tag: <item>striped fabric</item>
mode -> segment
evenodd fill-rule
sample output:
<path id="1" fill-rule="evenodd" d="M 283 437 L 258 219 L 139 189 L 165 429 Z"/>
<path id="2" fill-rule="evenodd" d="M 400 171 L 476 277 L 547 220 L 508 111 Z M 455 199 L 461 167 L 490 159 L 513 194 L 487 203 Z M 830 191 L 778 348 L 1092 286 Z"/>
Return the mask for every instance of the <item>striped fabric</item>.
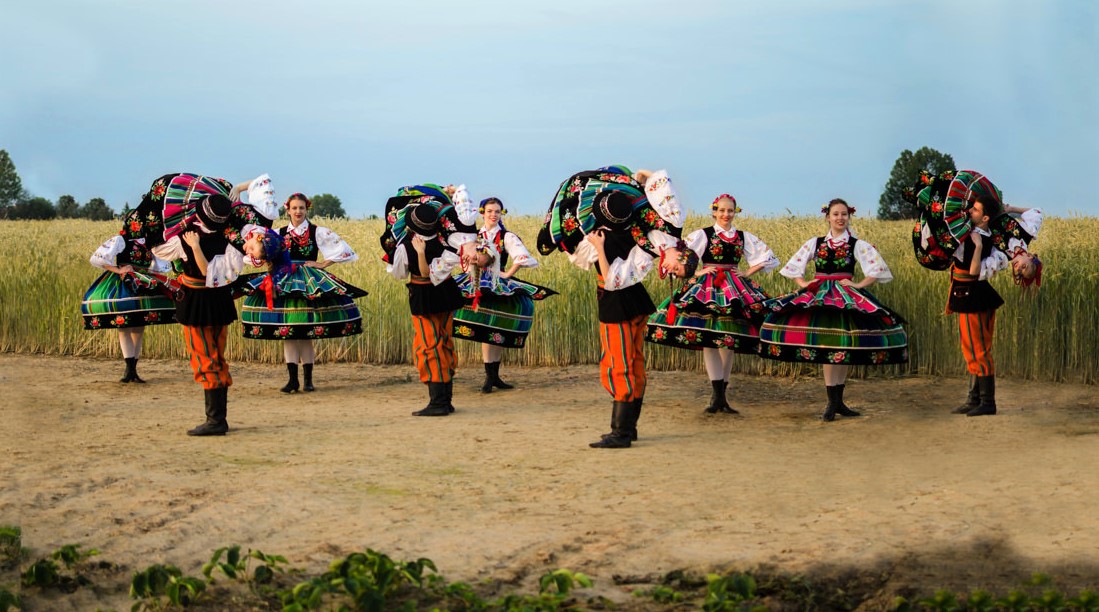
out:
<path id="1" fill-rule="evenodd" d="M 83 297 L 81 308 L 85 329 L 125 328 L 161 324 L 174 323 L 175 301 L 165 294 L 166 290 L 156 277 L 137 270 L 124 277 L 111 272 L 105 272 L 96 279 Z"/>
<path id="2" fill-rule="evenodd" d="M 312 339 L 352 336 L 362 333 L 362 316 L 352 298 L 368 295 L 365 291 L 342 281 L 324 270 L 310 266 L 296 265 L 289 274 L 282 275 L 272 288 L 272 308 L 268 308 L 266 291 L 261 287 L 268 274 L 255 275 L 241 285 L 241 291 L 247 295 L 242 306 L 242 331 L 245 338 L 269 340 Z"/>
<path id="3" fill-rule="evenodd" d="M 760 329 L 760 356 L 781 361 L 853 365 L 881 365 L 908 362 L 908 343 L 903 319 L 878 302 L 867 290 L 844 286 L 832 277 L 819 278 L 808 287 L 767 301 L 764 306 L 770 311 Z"/>
<path id="4" fill-rule="evenodd" d="M 967 313 L 958 313 L 961 348 L 970 374 L 978 376 L 991 376 L 995 374 L 994 362 L 992 356 L 995 322 L 995 310 L 981 312 Z"/>
<path id="5" fill-rule="evenodd" d="M 192 326 L 182 325 L 184 340 L 190 356 L 190 364 L 194 374 L 194 380 L 207 390 L 231 386 L 232 382 L 225 350 L 228 330 L 228 326 Z"/>
<path id="6" fill-rule="evenodd" d="M 447 383 L 452 380 L 456 365 L 456 357 L 452 338 L 453 312 L 444 312 L 421 316 L 413 315 L 413 356 L 422 383 L 437 382 Z"/>
<path id="7" fill-rule="evenodd" d="M 194 202 L 207 195 L 219 194 L 228 197 L 232 189 L 232 185 L 224 179 L 185 173 L 181 173 L 171 179 L 164 194 L 162 219 L 163 223 L 163 239 L 166 241 L 182 232 L 182 224 L 186 219 L 194 214 Z"/>
<path id="8" fill-rule="evenodd" d="M 734 267 L 730 267 L 696 278 L 687 287 L 664 301 L 648 321 L 646 340 L 653 343 L 695 350 L 706 348 L 726 348 L 742 353 L 753 353 L 757 351 L 759 334 L 758 327 L 765 315 L 763 305 L 768 296 L 753 280 L 736 275 Z M 674 301 L 676 315 L 669 320 L 669 311 Z"/>
<path id="9" fill-rule="evenodd" d="M 943 202 L 943 218 L 952 236 L 959 241 L 963 240 L 972 230 L 972 222 L 968 215 L 968 210 L 974 198 L 981 196 L 991 197 L 1002 204 L 1002 192 L 984 175 L 974 170 L 962 170 L 957 172 L 947 189 L 946 197 Z"/>
<path id="10" fill-rule="evenodd" d="M 507 348 L 523 347 L 533 323 L 534 300 L 540 300 L 557 293 L 547 288 L 513 278 L 497 278 L 494 283 L 490 274 L 482 273 L 480 280 L 481 297 L 476 311 L 471 304 L 455 311 L 454 337 L 462 339 L 491 344 Z M 471 299 L 474 292 L 468 273 L 462 273 L 455 278 L 466 299 Z"/>
<path id="11" fill-rule="evenodd" d="M 599 323 L 601 349 L 600 362 L 600 376 L 602 384 L 615 401 L 633 401 L 644 397 L 647 383 L 647 375 L 645 369 L 643 349 L 646 327 L 646 316 L 639 316 L 631 320 L 619 323 Z"/>

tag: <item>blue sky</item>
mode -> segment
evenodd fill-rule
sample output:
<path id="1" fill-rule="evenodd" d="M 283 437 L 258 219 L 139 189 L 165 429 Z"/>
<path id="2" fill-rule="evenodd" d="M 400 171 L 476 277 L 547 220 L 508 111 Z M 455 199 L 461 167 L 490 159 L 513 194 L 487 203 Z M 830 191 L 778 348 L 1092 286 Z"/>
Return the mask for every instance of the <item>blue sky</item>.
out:
<path id="1" fill-rule="evenodd" d="M 842 197 L 872 212 L 899 152 L 927 145 L 952 155 L 959 166 L 988 173 L 1013 204 L 1041 206 L 1052 215 L 1099 214 L 1091 178 L 1099 169 L 1099 2 L 1084 0 L 879 1 L 557 0 L 551 2 L 495 1 L 313 2 L 96 0 L 0 0 L 5 32 L 0 39 L 0 148 L 8 150 L 28 191 L 37 196 L 103 197 L 116 210 L 136 202 L 154 178 L 170 171 L 190 171 L 242 181 L 268 171 L 282 197 L 295 191 L 336 194 L 353 218 L 378 213 L 397 186 L 417 182 L 466 183 L 474 199 L 497 194 L 514 214 L 542 214 L 559 182 L 575 171 L 611 164 L 668 169 L 686 205 L 700 213 L 719 192 L 734 193 L 748 215 L 811 214 L 826 199 Z"/>

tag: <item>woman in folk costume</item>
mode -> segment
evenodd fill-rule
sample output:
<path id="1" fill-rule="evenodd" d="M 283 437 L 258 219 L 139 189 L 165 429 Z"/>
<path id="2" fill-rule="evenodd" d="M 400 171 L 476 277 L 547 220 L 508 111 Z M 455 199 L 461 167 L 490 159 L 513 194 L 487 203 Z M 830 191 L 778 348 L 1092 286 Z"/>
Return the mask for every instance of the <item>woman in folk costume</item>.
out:
<path id="1" fill-rule="evenodd" d="M 381 238 L 388 273 L 398 280 L 408 279 L 409 306 L 413 325 L 413 356 L 421 382 L 428 386 L 429 402 L 425 408 L 411 413 L 415 416 L 446 416 L 453 412 L 453 378 L 456 362 L 453 340 L 454 313 L 463 303 L 461 291 L 451 272 L 462 264 L 462 254 L 485 266 L 489 263 L 485 254 L 474 257 L 472 247 L 476 229 L 457 217 L 450 196 L 438 185 L 418 185 L 403 188 L 386 203 L 386 229 Z"/>
<path id="2" fill-rule="evenodd" d="M 780 271 L 782 275 L 795 280 L 801 289 L 769 300 L 763 304 L 768 313 L 760 330 L 760 352 L 763 357 L 782 361 L 821 363 L 823 367 L 828 403 L 820 419 L 832 422 L 836 415 L 852 417 L 861 414 L 847 407 L 843 399 L 846 378 L 850 365 L 881 365 L 908 362 L 908 344 L 902 318 L 879 302 L 866 288 L 876 282 L 887 283 L 893 278 L 886 263 L 872 244 L 854 237 L 848 228 L 849 217 L 855 210 L 843 200 L 838 198 L 821 207 L 830 228 L 826 235 L 808 240 Z M 803 279 L 809 262 L 814 263 L 816 274 L 811 282 Z M 857 261 L 865 278 L 857 282 L 853 279 Z"/>
<path id="3" fill-rule="evenodd" d="M 362 332 L 361 314 L 352 299 L 366 296 L 367 292 L 340 280 L 325 270 L 332 264 L 357 261 L 358 256 L 350 246 L 330 229 L 313 224 L 306 216 L 312 202 L 303 194 L 295 193 L 284 203 L 291 222 L 277 232 L 286 244 L 286 251 L 293 264 L 287 274 L 255 276 L 241 287 L 247 295 L 242 306 L 242 327 L 245 338 L 283 341 L 285 363 L 288 371 L 288 382 L 279 390 L 285 393 L 315 390 L 312 377 L 315 358 L 314 339 L 352 336 Z M 304 387 L 300 386 L 298 376 L 299 362 L 303 371 Z"/>
<path id="4" fill-rule="evenodd" d="M 694 274 L 679 258 L 687 252 L 674 249 L 681 227 L 679 204 L 675 197 L 660 201 L 660 213 L 646 197 L 643 182 L 651 178 L 651 173 L 641 170 L 635 175 L 623 166 L 612 166 L 576 174 L 562 183 L 552 203 L 538 240 L 539 251 L 547 255 L 555 250 L 566 251 L 575 265 L 586 270 L 595 267 L 597 282 L 601 382 L 612 398 L 611 431 L 589 445 L 594 448 L 628 448 L 637 438 L 637 426 L 647 385 L 643 349 L 647 318 L 656 308 L 641 282 L 653 267 L 654 259 L 660 258 L 667 269 L 680 277 Z"/>
<path id="5" fill-rule="evenodd" d="M 171 269 L 169 264 L 154 257 L 146 247 L 142 238 L 127 238 L 125 227 L 121 235 L 117 235 L 102 244 L 90 258 L 91 265 L 104 270 L 84 295 L 81 306 L 85 329 L 117 328 L 121 350 L 126 366 L 125 374 L 119 381 L 125 383 L 144 383 L 137 373 L 137 363 L 140 357 L 145 326 L 174 323 L 175 304 L 171 286 L 165 275 Z"/>
<path id="6" fill-rule="evenodd" d="M 502 217 L 506 212 L 499 198 L 491 197 L 481 201 L 478 211 L 485 221 L 478 233 L 478 241 L 490 246 L 495 255 L 493 265 L 482 269 L 479 275 L 464 273 L 458 276 L 457 280 L 464 293 L 473 302 L 456 311 L 454 333 L 457 338 L 481 342 L 485 379 L 481 389 L 481 393 L 491 393 L 494 387 L 505 390 L 514 388 L 500 378 L 499 370 L 504 348 L 523 348 L 533 322 L 534 301 L 557 293 L 546 288 L 516 279 L 513 275 L 521 268 L 534 268 L 539 265 L 518 236 L 504 227 Z M 462 188 L 458 189 L 455 200 L 460 199 Z"/>
<path id="7" fill-rule="evenodd" d="M 738 414 L 728 403 L 726 393 L 735 353 L 757 354 L 758 350 L 759 328 L 764 316 L 763 303 L 769 297 L 751 277 L 758 272 L 771 272 L 781 263 L 767 245 L 753 234 L 734 228 L 734 218 L 741 210 L 733 196 L 724 193 L 713 200 L 711 209 L 715 224 L 692 232 L 685 240 L 685 246 L 700 258 L 700 269 L 684 288 L 665 300 L 649 320 L 646 340 L 654 343 L 702 351 L 705 365 L 712 387 L 711 402 L 704 412 Z"/>

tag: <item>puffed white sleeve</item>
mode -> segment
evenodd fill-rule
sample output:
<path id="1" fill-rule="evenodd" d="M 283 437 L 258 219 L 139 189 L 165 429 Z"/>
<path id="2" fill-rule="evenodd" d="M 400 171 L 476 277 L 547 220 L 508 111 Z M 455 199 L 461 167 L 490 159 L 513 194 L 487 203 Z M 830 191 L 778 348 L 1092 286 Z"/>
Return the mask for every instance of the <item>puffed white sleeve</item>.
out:
<path id="1" fill-rule="evenodd" d="M 817 238 L 811 238 L 803 245 L 785 265 L 780 271 L 781 275 L 788 278 L 797 278 L 804 277 L 808 263 L 812 258 Z"/>
<path id="2" fill-rule="evenodd" d="M 580 242 L 572 254 L 569 254 L 569 261 L 579 268 L 586 271 L 590 269 L 594 263 L 598 261 L 598 252 L 591 243 L 585 240 Z"/>
<path id="3" fill-rule="evenodd" d="M 470 242 L 474 242 L 477 240 L 477 236 L 476 232 L 453 232 L 447 238 L 447 244 L 460 252 L 462 245 Z"/>
<path id="4" fill-rule="evenodd" d="M 511 232 L 506 232 L 504 236 L 504 248 L 514 263 L 518 263 L 522 268 L 534 268 L 539 266 L 539 262 L 532 256 L 519 237 L 515 234 Z"/>
<path id="5" fill-rule="evenodd" d="M 429 274 L 431 282 L 435 285 L 439 285 L 451 276 L 452 271 L 461 264 L 461 260 L 458 254 L 449 250 L 445 250 L 440 256 L 432 260 L 429 264 L 430 273 Z"/>
<path id="6" fill-rule="evenodd" d="M 625 259 L 617 258 L 610 264 L 609 269 L 604 276 L 604 289 L 609 290 L 619 290 L 640 283 L 653 267 L 653 257 L 638 246 L 634 246 Z"/>
<path id="7" fill-rule="evenodd" d="M 206 287 L 220 287 L 230 284 L 238 278 L 244 266 L 244 255 L 231 244 L 226 246 L 225 253 L 214 256 L 207 264 L 206 281 Z"/>
<path id="8" fill-rule="evenodd" d="M 116 266 L 118 256 L 126 247 L 125 239 L 120 235 L 116 235 L 100 245 L 90 258 L 90 263 L 97 268 L 105 269 L 105 266 Z"/>
<path id="9" fill-rule="evenodd" d="M 1009 267 L 1010 261 L 1007 255 L 998 249 L 992 249 L 992 253 L 981 261 L 979 280 L 983 281 L 991 279 L 995 274 Z"/>
<path id="10" fill-rule="evenodd" d="M 872 277 L 876 279 L 878 283 L 886 283 L 892 280 L 893 276 L 889 268 L 884 259 L 872 244 L 863 240 L 857 240 L 855 247 L 855 256 L 860 266 L 864 276 Z"/>
<path id="11" fill-rule="evenodd" d="M 358 256 L 348 243 L 333 231 L 325 227 L 317 226 L 315 235 L 321 254 L 325 259 L 334 263 L 354 262 L 358 260 Z"/>
<path id="12" fill-rule="evenodd" d="M 1022 229 L 1036 239 L 1043 222 L 1043 214 L 1040 209 L 1032 208 L 1022 213 L 1017 220 Z M 1014 253 L 1018 250 L 1029 252 L 1027 244 L 1018 238 L 1013 237 L 1008 240 L 1007 249 L 1009 253 Z"/>
<path id="13" fill-rule="evenodd" d="M 152 253 L 155 257 L 168 262 L 172 262 L 181 259 L 186 259 L 186 254 L 183 248 L 180 236 L 175 236 L 152 249 Z"/>
<path id="14" fill-rule="evenodd" d="M 685 240 L 685 245 L 697 255 L 697 256 L 702 257 L 703 253 L 707 246 L 707 239 L 705 229 L 699 229 L 690 233 Z"/>
<path id="15" fill-rule="evenodd" d="M 649 231 L 646 235 L 655 252 L 661 252 L 666 249 L 675 247 L 678 243 L 678 239 L 668 233 L 658 229 L 654 229 Z"/>
<path id="16" fill-rule="evenodd" d="M 782 265 L 780 261 L 770 248 L 764 242 L 754 235 L 746 231 L 743 232 L 744 240 L 744 256 L 747 264 L 751 267 L 762 264 L 761 272 L 770 272 Z"/>
<path id="17" fill-rule="evenodd" d="M 409 276 L 408 259 L 408 254 L 407 250 L 403 244 L 394 249 L 392 261 L 386 265 L 386 272 L 398 280 L 403 280 Z"/>

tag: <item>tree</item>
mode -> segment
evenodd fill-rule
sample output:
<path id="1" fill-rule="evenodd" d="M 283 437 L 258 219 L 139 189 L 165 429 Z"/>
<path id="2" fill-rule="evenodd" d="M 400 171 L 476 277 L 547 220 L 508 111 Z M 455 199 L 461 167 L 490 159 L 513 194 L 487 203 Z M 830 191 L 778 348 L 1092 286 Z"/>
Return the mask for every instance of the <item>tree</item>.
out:
<path id="1" fill-rule="evenodd" d="M 895 163 L 879 202 L 878 216 L 883 219 L 912 219 L 918 216 L 915 206 L 903 198 L 903 190 L 912 188 L 919 177 L 921 170 L 926 170 L 934 176 L 948 170 L 956 170 L 953 158 L 949 155 L 927 147 L 922 147 L 914 153 L 906 149 L 902 151 Z"/>
<path id="2" fill-rule="evenodd" d="M 55 218 L 56 214 L 53 203 L 48 199 L 40 197 L 29 197 L 29 194 L 9 210 L 9 219 L 23 219 L 42 220 Z"/>
<path id="3" fill-rule="evenodd" d="M 6 218 L 10 208 L 20 201 L 23 195 L 23 190 L 20 178 L 16 171 L 15 166 L 6 150 L 0 149 L 0 218 Z"/>
<path id="4" fill-rule="evenodd" d="M 316 195 L 311 198 L 313 215 L 332 218 L 346 218 L 346 214 L 342 207 L 341 201 L 337 196 L 329 194 Z"/>
<path id="5" fill-rule="evenodd" d="M 57 218 L 75 218 L 79 216 L 80 212 L 80 206 L 76 200 L 72 195 L 62 195 L 57 202 L 56 207 Z"/>
<path id="6" fill-rule="evenodd" d="M 102 198 L 92 198 L 88 203 L 81 207 L 79 216 L 91 220 L 111 220 L 115 218 L 114 212 L 106 203 Z"/>

